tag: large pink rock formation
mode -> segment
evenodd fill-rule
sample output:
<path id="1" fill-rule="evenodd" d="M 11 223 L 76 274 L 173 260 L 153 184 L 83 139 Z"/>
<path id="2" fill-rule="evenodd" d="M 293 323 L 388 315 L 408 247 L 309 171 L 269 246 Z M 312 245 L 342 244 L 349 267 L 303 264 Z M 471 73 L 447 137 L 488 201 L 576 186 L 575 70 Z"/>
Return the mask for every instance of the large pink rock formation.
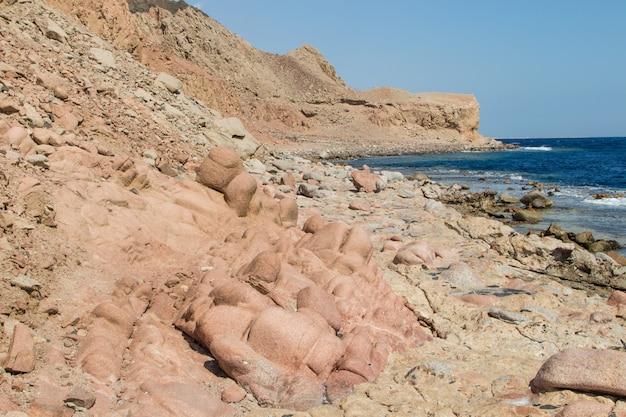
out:
<path id="1" fill-rule="evenodd" d="M 427 339 L 414 315 L 405 305 L 405 301 L 392 292 L 382 278 L 382 271 L 371 258 L 373 247 L 365 231 L 339 222 L 329 223 L 317 215 L 307 221 L 302 230 L 292 228 L 280 231 L 274 236 L 258 227 L 246 231 L 240 240 L 230 237 L 214 252 L 230 263 L 230 273 L 223 268 L 207 272 L 198 285 L 190 290 L 176 325 L 206 347 L 216 359 L 223 370 L 257 398 L 260 403 L 296 409 L 305 409 L 322 404 L 325 399 L 336 400 L 350 392 L 353 385 L 375 379 L 386 363 L 389 352 L 416 345 Z M 258 240 L 261 234 L 270 236 L 263 241 Z"/>

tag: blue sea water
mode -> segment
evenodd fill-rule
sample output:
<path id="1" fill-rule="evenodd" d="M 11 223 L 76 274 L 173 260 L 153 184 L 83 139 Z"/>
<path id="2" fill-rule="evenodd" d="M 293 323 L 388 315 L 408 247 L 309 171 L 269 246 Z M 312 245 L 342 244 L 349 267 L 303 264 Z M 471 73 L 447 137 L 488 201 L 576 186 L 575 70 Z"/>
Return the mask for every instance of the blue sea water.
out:
<path id="1" fill-rule="evenodd" d="M 469 186 L 472 191 L 488 189 L 520 197 L 530 190 L 529 182 L 543 183 L 545 193 L 550 192 L 554 207 L 541 213 L 545 221 L 537 225 L 515 226 L 522 232 L 530 230 L 537 231 L 547 228 L 552 223 L 556 223 L 564 229 L 571 232 L 592 231 L 596 239 L 614 239 L 626 247 L 626 198 L 620 195 L 626 194 L 626 137 L 597 137 L 592 138 L 559 138 L 499 139 L 504 143 L 518 145 L 517 149 L 483 152 L 469 152 L 438 154 L 410 155 L 366 158 L 349 161 L 350 165 L 357 167 L 366 164 L 373 169 L 398 171 L 408 174 L 418 171 L 424 172 L 434 181 L 447 184 L 457 183 Z M 610 198 L 596 199 L 598 194 L 610 194 Z M 626 255 L 626 248 L 619 251 Z"/>

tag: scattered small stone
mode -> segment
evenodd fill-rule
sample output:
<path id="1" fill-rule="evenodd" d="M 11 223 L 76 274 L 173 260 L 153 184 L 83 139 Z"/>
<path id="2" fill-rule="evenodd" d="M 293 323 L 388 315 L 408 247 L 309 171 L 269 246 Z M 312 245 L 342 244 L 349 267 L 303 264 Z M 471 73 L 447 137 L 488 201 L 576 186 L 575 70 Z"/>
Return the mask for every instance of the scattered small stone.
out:
<path id="1" fill-rule="evenodd" d="M 42 154 L 35 154 L 33 155 L 29 155 L 25 157 L 25 160 L 31 164 L 35 166 L 37 166 L 46 169 L 50 168 L 51 165 L 49 159 L 46 155 Z"/>
<path id="2" fill-rule="evenodd" d="M 11 114 L 20 112 L 21 107 L 17 101 L 12 99 L 8 99 L 1 102 L 0 103 L 0 112 L 7 114 Z"/>
<path id="3" fill-rule="evenodd" d="M 306 183 L 300 183 L 298 187 L 298 194 L 311 198 L 318 196 L 317 192 L 319 187 L 315 185 Z"/>
<path id="4" fill-rule="evenodd" d="M 96 401 L 96 398 L 93 392 L 89 391 L 82 387 L 73 387 L 73 389 L 65 396 L 64 401 L 65 405 L 71 408 L 75 408 L 80 407 L 80 408 L 89 409 L 93 407 Z"/>
<path id="5" fill-rule="evenodd" d="M 303 175 L 303 180 L 313 180 L 319 182 L 323 181 L 322 180 L 322 178 L 320 174 L 316 172 L 304 172 Z"/>
<path id="6" fill-rule="evenodd" d="M 400 189 L 399 191 L 398 189 L 397 195 L 401 198 L 412 198 L 416 197 L 416 193 L 412 191 L 405 189 Z"/>
<path id="7" fill-rule="evenodd" d="M 351 201 L 349 204 L 349 209 L 353 210 L 370 212 L 372 210 L 370 206 L 367 204 L 361 201 Z"/>
<path id="8" fill-rule="evenodd" d="M 40 282 L 27 275 L 19 275 L 11 279 L 11 283 L 16 286 L 28 292 L 37 291 L 41 289 L 42 285 Z"/>
<path id="9" fill-rule="evenodd" d="M 221 397 L 222 401 L 229 403 L 237 403 L 242 401 L 246 396 L 247 392 L 243 388 L 236 384 L 233 384 L 227 388 L 223 391 Z"/>
<path id="10" fill-rule="evenodd" d="M 523 315 L 511 312 L 498 308 L 493 308 L 488 311 L 488 316 L 498 319 L 505 322 L 518 325 L 525 323 L 529 321 L 529 319 Z"/>
<path id="11" fill-rule="evenodd" d="M 605 312 L 595 312 L 590 315 L 590 321 L 596 323 L 603 323 L 601 324 L 608 323 L 612 321 L 613 321 L 614 317 L 613 315 Z"/>

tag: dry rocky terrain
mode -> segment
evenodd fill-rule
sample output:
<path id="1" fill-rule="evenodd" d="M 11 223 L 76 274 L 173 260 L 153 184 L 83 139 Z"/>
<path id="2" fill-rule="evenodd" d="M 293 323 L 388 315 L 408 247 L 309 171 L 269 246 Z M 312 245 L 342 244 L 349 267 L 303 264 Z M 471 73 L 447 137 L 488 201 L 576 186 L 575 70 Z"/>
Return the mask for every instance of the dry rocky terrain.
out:
<path id="1" fill-rule="evenodd" d="M 7 416 L 442 416 L 626 416 L 626 362 L 624 325 L 626 274 L 623 258 L 611 252 L 592 253 L 573 242 L 519 233 L 500 221 L 465 215 L 441 202 L 451 194 L 463 195 L 462 187 L 437 185 L 423 177 L 350 168 L 320 157 L 424 150 L 437 151 L 498 146 L 478 133 L 478 105 L 473 97 L 442 94 L 412 94 L 389 88 L 357 93 L 346 86 L 320 54 L 307 45 L 281 57 L 257 50 L 184 2 L 0 0 L 0 265 L 0 415 Z"/>

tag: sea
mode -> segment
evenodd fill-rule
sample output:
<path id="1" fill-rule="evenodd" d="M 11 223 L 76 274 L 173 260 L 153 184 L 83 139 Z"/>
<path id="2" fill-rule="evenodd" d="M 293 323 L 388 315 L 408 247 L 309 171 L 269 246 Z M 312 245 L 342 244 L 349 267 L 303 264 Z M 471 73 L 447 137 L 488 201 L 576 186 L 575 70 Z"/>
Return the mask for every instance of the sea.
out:
<path id="1" fill-rule="evenodd" d="M 616 240 L 622 245 L 621 254 L 626 256 L 626 137 L 591 137 L 587 138 L 553 138 L 497 139 L 506 144 L 517 145 L 514 149 L 496 151 L 409 155 L 365 158 L 348 161 L 351 166 L 359 167 L 366 163 L 371 169 L 399 171 L 406 175 L 418 172 L 426 173 L 433 181 L 445 184 L 467 185 L 471 191 L 481 191 L 486 189 L 521 197 L 532 189 L 533 182 L 543 184 L 543 190 L 555 204 L 552 208 L 542 211 L 543 222 L 533 225 L 527 224 L 514 226 L 521 234 L 530 231 L 539 232 L 554 223 L 569 232 L 591 231 L 596 239 Z"/>

